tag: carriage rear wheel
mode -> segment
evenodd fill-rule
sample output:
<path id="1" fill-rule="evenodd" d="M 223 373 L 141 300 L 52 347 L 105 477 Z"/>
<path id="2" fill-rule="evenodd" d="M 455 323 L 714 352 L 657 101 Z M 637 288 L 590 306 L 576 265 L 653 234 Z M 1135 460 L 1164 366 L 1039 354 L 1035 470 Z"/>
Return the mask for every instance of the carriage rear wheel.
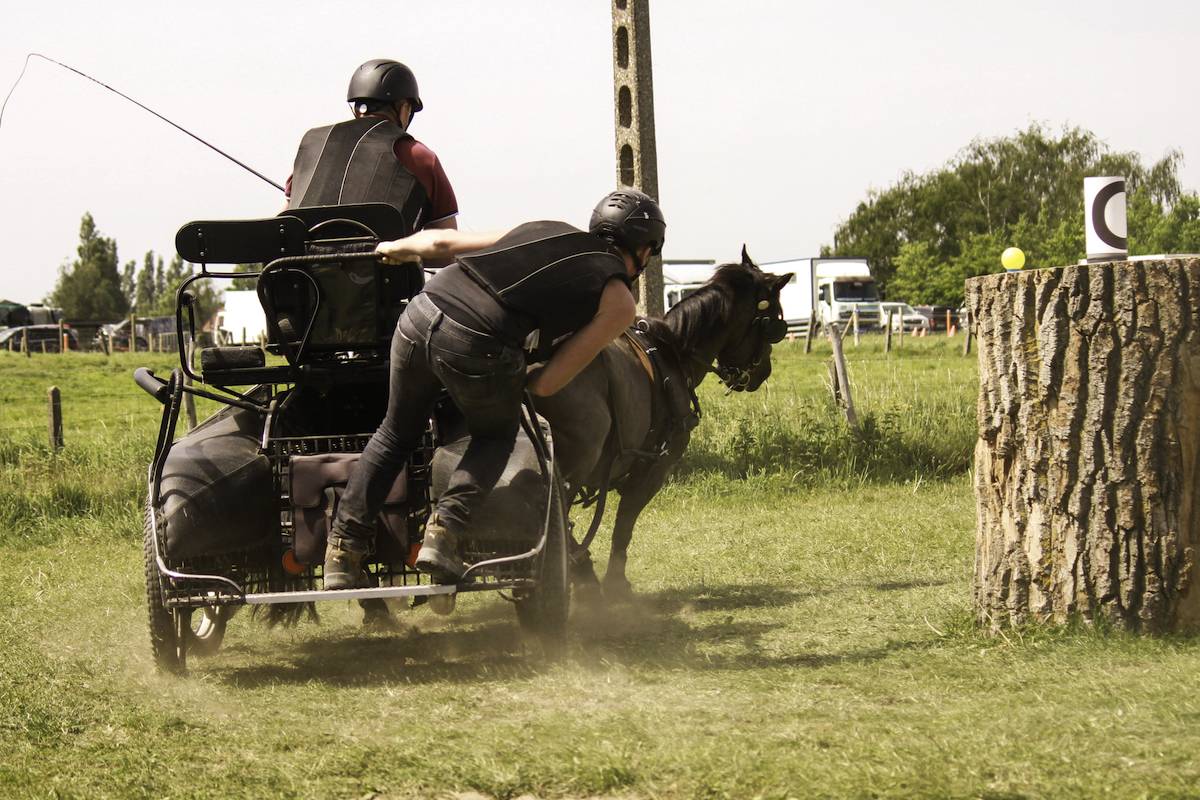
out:
<path id="1" fill-rule="evenodd" d="M 519 623 L 524 630 L 539 636 L 547 647 L 557 649 L 564 643 L 570 604 L 570 587 L 567 563 L 567 523 L 560 482 L 555 475 L 554 490 L 552 494 L 549 527 L 546 544 L 540 558 L 540 566 L 537 585 L 516 599 L 515 605 Z"/>
<path id="2" fill-rule="evenodd" d="M 178 609 L 169 609 L 165 605 L 155 553 L 154 531 L 151 506 L 149 500 L 146 506 L 144 530 L 144 560 L 150 643 L 155 663 L 160 671 L 179 674 L 186 671 L 187 639 L 183 632 L 190 631 L 190 614 L 190 610 Z"/>
<path id="3" fill-rule="evenodd" d="M 155 557 L 154 533 L 151 505 L 147 500 L 144 530 L 144 558 L 149 629 L 151 648 L 156 665 L 161 671 L 178 674 L 186 672 L 188 654 L 206 656 L 216 653 L 222 645 L 228 622 L 237 608 L 226 606 L 207 606 L 199 609 L 185 608 L 169 608 L 165 605 L 160 576 Z"/>

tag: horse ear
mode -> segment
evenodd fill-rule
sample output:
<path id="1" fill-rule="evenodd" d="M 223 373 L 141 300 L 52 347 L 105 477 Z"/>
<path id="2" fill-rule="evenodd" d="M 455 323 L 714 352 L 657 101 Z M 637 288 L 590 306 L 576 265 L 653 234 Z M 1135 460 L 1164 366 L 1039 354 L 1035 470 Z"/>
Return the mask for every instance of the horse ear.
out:
<path id="1" fill-rule="evenodd" d="M 754 266 L 754 263 L 751 259 L 748 253 L 747 248 L 745 244 L 743 244 L 741 255 L 741 264 L 748 266 Z"/>
<path id="2" fill-rule="evenodd" d="M 794 276 L 794 273 L 788 273 L 783 275 L 775 276 L 773 283 L 773 291 L 777 292 L 781 291 L 784 286 L 791 281 Z"/>

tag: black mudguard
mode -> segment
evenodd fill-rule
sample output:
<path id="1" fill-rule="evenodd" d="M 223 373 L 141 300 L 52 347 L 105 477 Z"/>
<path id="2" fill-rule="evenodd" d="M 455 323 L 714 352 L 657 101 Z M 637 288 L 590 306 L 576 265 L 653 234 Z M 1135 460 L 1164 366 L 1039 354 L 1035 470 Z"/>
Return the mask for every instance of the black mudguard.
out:
<path id="1" fill-rule="evenodd" d="M 200 556 L 212 556 L 254 549 L 278 538 L 280 522 L 277 497 L 269 461 L 259 450 L 263 421 L 262 414 L 234 407 L 225 407 L 176 442 L 169 453 L 163 468 L 160 496 L 160 522 L 165 524 L 166 559 L 175 563 Z"/>
<path id="2" fill-rule="evenodd" d="M 504 471 L 493 490 L 473 514 L 468 535 L 472 540 L 521 542 L 534 546 L 540 537 L 545 515 L 547 496 L 547 484 L 541 470 L 536 452 L 523 428 L 518 434 L 515 446 Z M 464 436 L 439 448 L 433 457 L 431 494 L 435 499 L 443 493 L 453 472 L 457 467 L 470 441 L 470 436 Z"/>

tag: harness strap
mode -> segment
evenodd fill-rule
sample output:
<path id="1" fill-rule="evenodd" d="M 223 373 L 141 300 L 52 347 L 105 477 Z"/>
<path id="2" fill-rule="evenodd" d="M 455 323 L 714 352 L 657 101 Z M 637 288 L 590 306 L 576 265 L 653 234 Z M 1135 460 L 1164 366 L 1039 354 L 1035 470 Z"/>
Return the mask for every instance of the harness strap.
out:
<path id="1" fill-rule="evenodd" d="M 595 492 L 596 509 L 587 532 L 576 550 L 580 557 L 587 552 L 601 524 L 613 466 L 618 459 L 628 457 L 646 461 L 655 461 L 669 454 L 670 435 L 661 436 L 660 428 L 669 432 L 676 421 L 670 401 L 670 389 L 671 377 L 663 365 L 658 345 L 649 337 L 649 325 L 641 318 L 634 327 L 623 332 L 622 339 L 633 352 L 645 372 L 650 383 L 651 406 L 650 411 L 650 426 L 641 448 L 622 448 L 619 415 L 614 414 L 610 439 L 615 439 L 615 447 L 611 448 L 612 455 L 605 461 L 601 486 Z M 699 421 L 701 413 L 698 397 L 685 372 L 684 384 L 688 392 L 692 418 L 683 423 L 693 427 Z M 655 425 L 659 391 L 666 397 L 665 414 L 660 426 Z M 681 370 L 685 362 L 674 347 L 669 348 Z M 610 382 L 609 400 L 610 408 L 615 406 Z M 589 503 L 591 499 L 585 498 L 584 505 Z"/>
<path id="2" fill-rule="evenodd" d="M 629 328 L 622 332 L 622 337 L 636 356 L 646 372 L 648 377 L 653 385 L 655 377 L 654 369 L 652 365 L 649 357 L 635 337 Z"/>

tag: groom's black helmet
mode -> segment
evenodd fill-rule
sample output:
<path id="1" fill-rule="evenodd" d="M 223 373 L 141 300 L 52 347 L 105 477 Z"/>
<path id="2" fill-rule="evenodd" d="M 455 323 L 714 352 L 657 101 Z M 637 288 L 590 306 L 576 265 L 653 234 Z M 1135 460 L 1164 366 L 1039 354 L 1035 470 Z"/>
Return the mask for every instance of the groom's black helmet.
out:
<path id="1" fill-rule="evenodd" d="M 595 208 L 590 218 L 589 231 L 620 247 L 633 256 L 644 246 L 649 245 L 654 256 L 661 253 L 665 237 L 665 218 L 657 202 L 647 194 L 633 189 L 621 189 L 606 195 Z"/>
<path id="2" fill-rule="evenodd" d="M 414 114 L 423 108 L 415 75 L 405 64 L 388 59 L 373 59 L 359 66 L 352 76 L 347 91 L 347 101 L 353 103 L 364 102 L 389 106 L 407 100 L 411 101 Z"/>

